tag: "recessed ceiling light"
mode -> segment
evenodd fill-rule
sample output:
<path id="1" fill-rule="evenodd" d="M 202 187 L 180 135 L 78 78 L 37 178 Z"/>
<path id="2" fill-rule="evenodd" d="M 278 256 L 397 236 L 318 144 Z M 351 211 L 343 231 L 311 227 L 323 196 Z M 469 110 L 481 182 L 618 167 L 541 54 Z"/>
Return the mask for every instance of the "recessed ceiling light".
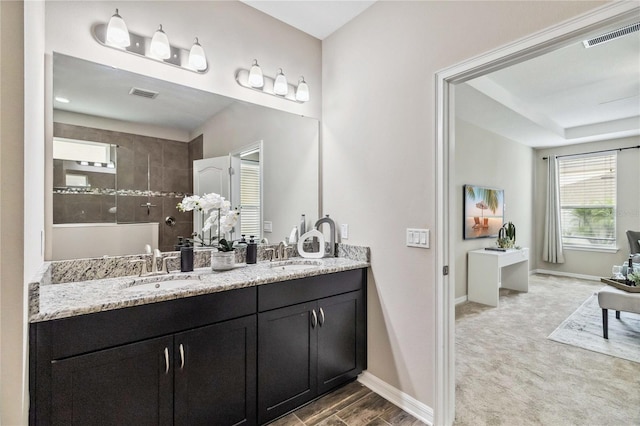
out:
<path id="1" fill-rule="evenodd" d="M 70 101 L 69 99 L 62 97 L 55 97 L 55 99 L 57 102 L 64 103 L 69 103 Z"/>

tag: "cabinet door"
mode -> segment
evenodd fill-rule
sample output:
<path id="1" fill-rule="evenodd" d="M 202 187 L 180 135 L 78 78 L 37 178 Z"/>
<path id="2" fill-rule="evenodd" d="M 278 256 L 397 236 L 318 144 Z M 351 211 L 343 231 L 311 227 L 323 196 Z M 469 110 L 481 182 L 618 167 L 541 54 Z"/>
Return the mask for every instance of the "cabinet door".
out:
<path id="1" fill-rule="evenodd" d="M 361 362 L 362 348 L 358 346 L 364 344 L 358 325 L 362 323 L 363 308 L 362 292 L 358 291 L 319 300 L 318 305 L 319 318 L 318 337 L 318 394 L 323 393 L 355 377 L 362 371 Z"/>
<path id="2" fill-rule="evenodd" d="M 175 365 L 175 425 L 255 425 L 256 363 L 256 315 L 207 326 L 175 335 L 174 339 Z"/>
<path id="3" fill-rule="evenodd" d="M 169 362 L 172 355 L 173 341 L 172 337 L 163 337 L 100 351 L 52 362 L 52 424 L 57 425 L 170 425 L 173 421 L 173 372 Z"/>
<path id="4" fill-rule="evenodd" d="M 317 370 L 316 358 L 317 354 L 316 324 L 317 315 L 314 320 L 313 312 L 317 312 L 315 302 L 299 304 L 258 314 L 258 417 L 261 425 L 301 405 L 316 396 Z"/>

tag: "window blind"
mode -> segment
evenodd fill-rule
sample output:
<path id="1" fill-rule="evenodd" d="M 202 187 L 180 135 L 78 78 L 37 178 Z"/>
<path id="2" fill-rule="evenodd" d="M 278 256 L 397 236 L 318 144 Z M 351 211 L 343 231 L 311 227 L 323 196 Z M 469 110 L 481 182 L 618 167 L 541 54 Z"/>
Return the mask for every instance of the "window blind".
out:
<path id="1" fill-rule="evenodd" d="M 240 204 L 241 209 L 240 220 L 240 233 L 248 236 L 253 235 L 259 240 L 261 238 L 260 231 L 260 210 L 260 168 L 259 163 L 248 161 L 241 161 L 240 170 Z"/>
<path id="2" fill-rule="evenodd" d="M 593 155 L 587 155 L 563 157 L 558 159 L 558 167 L 563 244 L 570 246 L 597 247 L 615 247 L 616 243 L 616 177 L 617 157 L 616 152 Z"/>

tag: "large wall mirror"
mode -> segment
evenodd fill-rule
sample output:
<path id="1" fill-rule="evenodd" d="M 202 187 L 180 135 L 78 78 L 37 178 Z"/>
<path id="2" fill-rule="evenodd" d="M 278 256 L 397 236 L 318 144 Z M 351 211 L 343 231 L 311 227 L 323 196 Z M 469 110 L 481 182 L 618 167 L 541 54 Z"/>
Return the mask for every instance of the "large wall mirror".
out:
<path id="1" fill-rule="evenodd" d="M 53 53 L 53 120 L 52 179 L 51 216 L 46 237 L 51 239 L 50 260 L 109 255 L 141 253 L 145 244 L 155 245 L 163 251 L 171 251 L 179 236 L 189 236 L 195 226 L 192 214 L 177 212 L 176 205 L 184 195 L 213 188 L 244 210 L 243 229 L 237 229 L 234 238 L 239 238 L 241 233 L 256 235 L 271 242 L 281 242 L 299 222 L 301 213 L 312 219 L 319 216 L 319 124 L 316 120 L 248 103 L 61 54 Z M 226 175 L 226 181 L 220 176 L 198 178 L 198 170 L 216 163 L 221 175 Z"/>

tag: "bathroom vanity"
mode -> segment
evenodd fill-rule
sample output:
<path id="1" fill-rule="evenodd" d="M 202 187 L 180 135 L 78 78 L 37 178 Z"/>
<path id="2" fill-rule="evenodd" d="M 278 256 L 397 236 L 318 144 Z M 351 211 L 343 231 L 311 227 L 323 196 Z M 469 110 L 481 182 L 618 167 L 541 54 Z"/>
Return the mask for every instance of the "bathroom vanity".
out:
<path id="1" fill-rule="evenodd" d="M 313 269 L 279 268 L 266 262 L 223 273 L 197 272 L 187 275 L 196 282 L 188 286 L 165 290 L 130 291 L 141 282 L 132 276 L 83 282 L 40 285 L 38 300 L 33 302 L 30 329 L 30 424 L 64 424 L 209 425 L 264 424 L 353 379 L 366 367 L 366 262 L 334 258 L 321 260 Z M 169 274 L 169 278 L 183 278 L 186 274 Z"/>

